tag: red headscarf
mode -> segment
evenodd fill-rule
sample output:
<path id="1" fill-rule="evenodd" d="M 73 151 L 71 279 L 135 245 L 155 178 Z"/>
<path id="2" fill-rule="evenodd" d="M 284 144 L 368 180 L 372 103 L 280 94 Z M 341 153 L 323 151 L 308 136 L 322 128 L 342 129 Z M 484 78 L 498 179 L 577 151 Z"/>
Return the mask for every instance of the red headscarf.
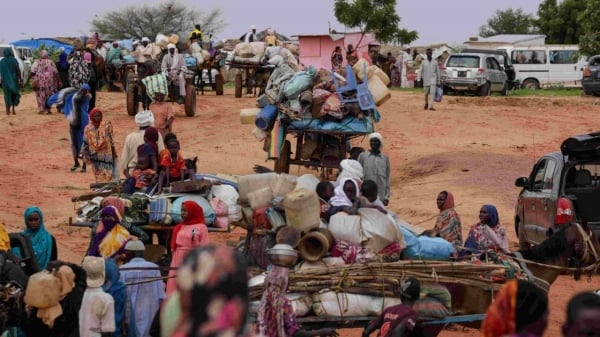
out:
<path id="1" fill-rule="evenodd" d="M 99 128 L 100 124 L 102 121 L 103 114 L 99 108 L 95 107 L 89 113 L 91 123 L 93 124 L 96 129 Z M 101 117 L 99 121 L 96 121 L 94 118 L 95 115 L 100 115 L 100 117 Z"/>
<path id="2" fill-rule="evenodd" d="M 178 232 L 180 231 L 182 227 L 186 225 L 201 224 L 205 224 L 205 219 L 202 207 L 198 205 L 195 201 L 189 200 L 182 203 L 182 210 L 184 207 L 188 214 L 186 219 L 183 219 L 179 224 L 174 227 L 171 238 L 171 249 L 175 250 L 176 245 L 175 245 Z"/>
<path id="3" fill-rule="evenodd" d="M 446 198 L 442 206 L 440 211 L 442 211 L 453 208 L 455 207 L 454 198 L 452 193 L 447 191 L 443 191 L 446 193 Z"/>

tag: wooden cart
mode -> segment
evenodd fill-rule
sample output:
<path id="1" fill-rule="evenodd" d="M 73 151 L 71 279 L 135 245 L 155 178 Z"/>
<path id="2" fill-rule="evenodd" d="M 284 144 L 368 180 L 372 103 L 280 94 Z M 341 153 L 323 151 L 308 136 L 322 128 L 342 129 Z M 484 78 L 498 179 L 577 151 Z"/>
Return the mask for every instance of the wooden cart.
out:
<path id="1" fill-rule="evenodd" d="M 265 87 L 272 71 L 275 67 L 271 65 L 265 65 L 261 63 L 250 63 L 238 62 L 234 57 L 228 64 L 230 69 L 236 69 L 235 82 L 235 97 L 238 98 L 242 97 L 242 88 L 245 87 L 247 95 L 254 94 L 255 96 L 264 93 Z"/>

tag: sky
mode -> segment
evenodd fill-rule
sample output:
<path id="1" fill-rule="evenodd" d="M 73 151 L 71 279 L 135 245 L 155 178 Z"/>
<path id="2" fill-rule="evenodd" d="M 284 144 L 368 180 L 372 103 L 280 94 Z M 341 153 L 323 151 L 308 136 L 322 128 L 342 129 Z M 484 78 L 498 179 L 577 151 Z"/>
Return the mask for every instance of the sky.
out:
<path id="1" fill-rule="evenodd" d="M 302 1 L 278 0 L 177 0 L 182 4 L 193 7 L 203 12 L 207 12 L 214 8 L 221 8 L 226 26 L 222 33 L 216 34 L 217 39 L 237 38 L 247 31 L 251 25 L 255 25 L 259 31 L 272 26 L 280 33 L 289 36 L 301 34 L 327 34 L 329 26 L 339 32 L 347 30 L 335 18 L 333 11 L 334 0 L 306 0 Z M 542 0 L 439 0 L 419 1 L 397 0 L 397 12 L 401 19 L 401 27 L 408 30 L 416 30 L 420 38 L 411 45 L 425 45 L 439 43 L 460 44 L 472 36 L 476 36 L 479 28 L 498 10 L 521 9 L 526 13 L 535 14 Z M 7 12 L 0 21 L 0 43 L 6 43 L 21 39 L 49 37 L 90 35 L 90 21 L 97 15 L 132 5 L 147 4 L 151 5 L 163 1 L 125 0 L 76 1 L 69 0 L 46 1 L 36 0 L 34 10 L 30 1 L 11 1 Z M 66 6 L 58 6 L 59 1 Z M 68 14 L 64 9 L 68 6 Z M 172 32 L 162 32 L 167 35 Z"/>

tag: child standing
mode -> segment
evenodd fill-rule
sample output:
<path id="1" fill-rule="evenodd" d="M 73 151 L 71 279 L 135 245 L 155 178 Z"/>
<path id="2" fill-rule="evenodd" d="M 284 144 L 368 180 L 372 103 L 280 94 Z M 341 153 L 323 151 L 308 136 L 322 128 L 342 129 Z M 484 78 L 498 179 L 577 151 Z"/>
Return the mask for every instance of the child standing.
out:
<path id="1" fill-rule="evenodd" d="M 166 151 L 161 152 L 160 163 L 160 172 L 158 180 L 158 184 L 159 184 L 157 192 L 159 195 L 162 191 L 162 186 L 170 184 L 170 180 L 179 180 L 183 181 L 184 179 L 189 178 L 195 182 L 195 173 L 193 169 L 188 169 L 185 164 L 183 157 L 180 152 L 179 141 L 175 138 L 169 138 L 166 145 Z"/>
<path id="2" fill-rule="evenodd" d="M 167 132 L 172 132 L 172 124 L 174 120 L 175 115 L 171 105 L 165 102 L 163 93 L 157 92 L 155 95 L 155 102 L 150 105 L 150 109 L 153 113 L 155 118 L 154 126 L 162 136 L 164 138 Z"/>
<path id="3" fill-rule="evenodd" d="M 103 333 L 111 333 L 115 332 L 114 300 L 110 294 L 104 292 L 102 286 L 105 281 L 105 262 L 102 257 L 86 256 L 83 261 L 82 266 L 85 270 L 87 274 L 87 288 L 84 293 L 79 312 L 79 327 L 80 337 L 101 337 Z"/>

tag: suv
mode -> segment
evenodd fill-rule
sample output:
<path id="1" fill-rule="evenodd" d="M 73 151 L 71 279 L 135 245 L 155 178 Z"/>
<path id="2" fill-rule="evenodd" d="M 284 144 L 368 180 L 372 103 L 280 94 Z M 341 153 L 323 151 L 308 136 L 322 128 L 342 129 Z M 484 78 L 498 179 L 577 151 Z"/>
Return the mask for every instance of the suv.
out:
<path id="1" fill-rule="evenodd" d="M 516 73 L 510 57 L 506 51 L 501 49 L 495 50 L 477 49 L 471 48 L 467 48 L 460 51 L 463 53 L 481 53 L 490 54 L 494 56 L 500 65 L 504 67 L 504 70 L 507 76 L 508 82 L 508 89 L 510 90 L 514 88 L 515 86 Z"/>
<path id="2" fill-rule="evenodd" d="M 600 178 L 600 132 L 596 132 L 567 138 L 561 145 L 561 152 L 550 153 L 545 155 L 535 164 L 529 177 L 521 177 L 516 180 L 515 185 L 522 188 L 515 207 L 515 231 L 518 235 L 520 247 L 525 249 L 532 244 L 539 244 L 554 233 L 560 225 L 575 221 L 587 224 L 600 236 Z"/>
<path id="3" fill-rule="evenodd" d="M 583 90 L 586 95 L 600 95 L 600 55 L 596 55 L 589 58 L 586 66 L 583 71 L 582 80 L 581 82 Z"/>
<path id="4" fill-rule="evenodd" d="M 498 62 L 494 55 L 487 53 L 457 53 L 449 56 L 446 61 L 445 65 L 441 70 L 441 81 L 446 93 L 448 90 L 457 91 L 473 92 L 481 96 L 488 96 L 492 92 L 499 92 L 503 95 L 508 94 L 508 79 L 503 67 Z"/>
<path id="5" fill-rule="evenodd" d="M 21 71 L 21 78 L 23 79 L 23 83 L 25 83 L 27 79 L 26 74 L 28 77 L 28 75 L 25 70 L 26 70 L 25 65 L 23 61 L 19 55 L 20 55 L 18 51 L 14 45 L 10 44 L 0 44 L 0 61 L 4 56 L 4 50 L 8 48 L 12 50 L 13 55 L 16 59 L 18 63 L 20 71 Z M 1 83 L 1 77 L 0 79 L 0 85 Z"/>

